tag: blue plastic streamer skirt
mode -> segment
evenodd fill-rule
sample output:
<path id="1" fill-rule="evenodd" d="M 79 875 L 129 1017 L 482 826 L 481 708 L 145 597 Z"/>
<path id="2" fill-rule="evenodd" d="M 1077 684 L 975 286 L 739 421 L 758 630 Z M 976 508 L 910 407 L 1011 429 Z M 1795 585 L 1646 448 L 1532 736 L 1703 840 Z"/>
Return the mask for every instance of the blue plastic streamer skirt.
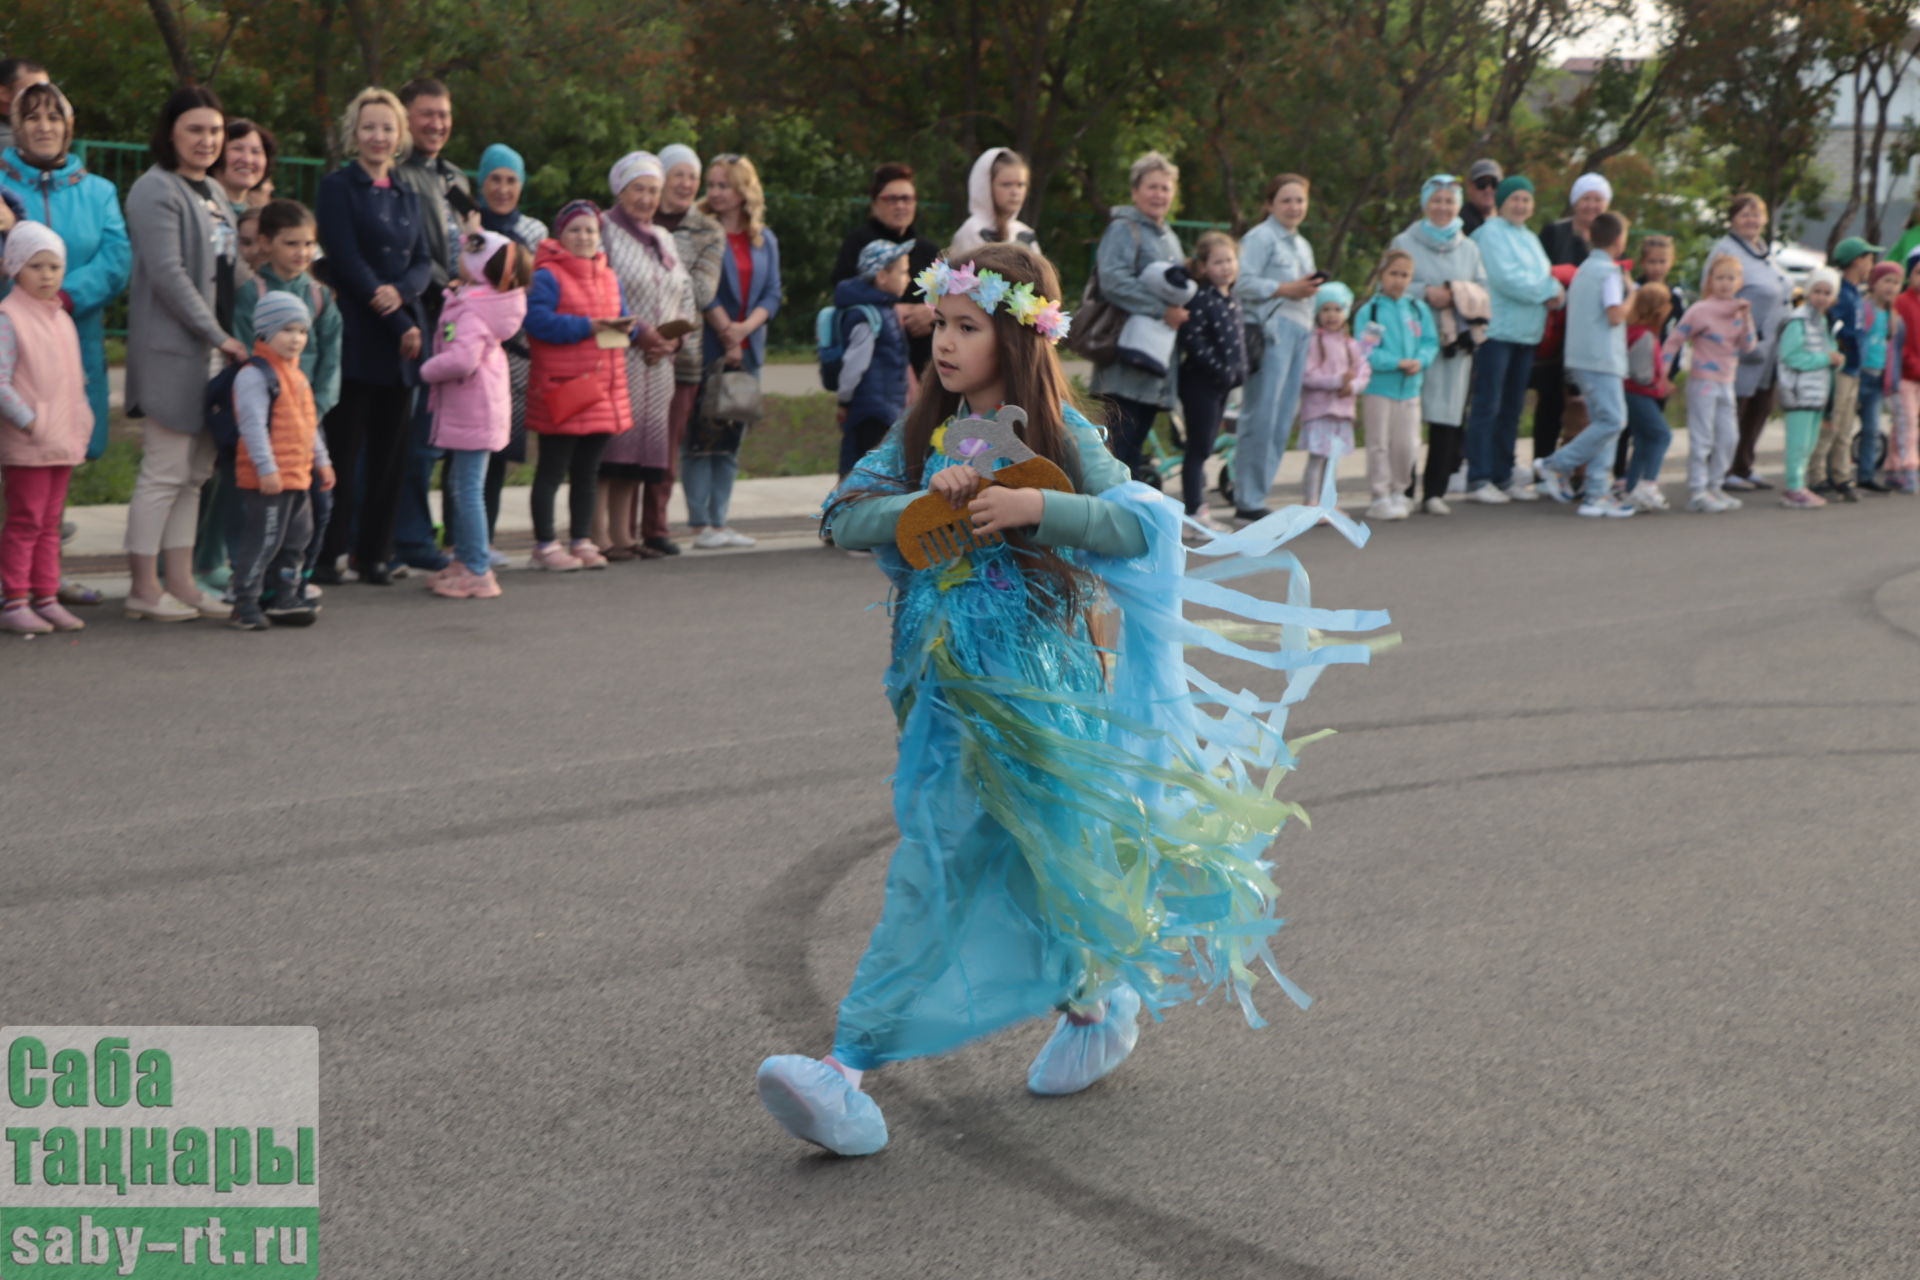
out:
<path id="1" fill-rule="evenodd" d="M 1044 579 L 1021 572 L 1023 552 L 1001 545 L 971 553 L 963 567 L 915 571 L 889 546 L 876 553 L 893 586 L 893 655 L 886 686 L 901 729 L 893 798 L 901 836 L 890 866 L 883 913 L 842 1008 L 834 1053 L 855 1068 L 940 1052 L 1059 1007 L 1087 1007 L 1124 982 L 1155 1012 L 1225 993 L 1255 1028 L 1264 1025 L 1252 997 L 1266 974 L 1302 1009 L 1310 998 L 1281 973 L 1271 942 L 1282 921 L 1269 853 L 1287 820 L 1306 816 L 1277 792 L 1303 741 L 1287 740 L 1287 718 L 1328 665 L 1368 663 L 1372 646 L 1325 637 L 1386 627 L 1385 612 L 1314 608 L 1307 572 L 1285 545 L 1324 520 L 1358 547 L 1369 533 L 1333 506 L 1332 466 L 1319 505 L 1289 508 L 1189 549 L 1180 536 L 1191 524 L 1173 499 L 1133 481 L 1099 495 L 1139 516 L 1149 549 L 1132 560 L 1063 551 L 1098 583 L 1104 649 L 1091 638 L 1086 614 L 1064 622 L 1033 606 Z M 1279 673 L 1286 689 L 1277 700 L 1225 686 L 1187 663 L 1190 648 Z M 827 501 L 826 513 L 851 490 L 906 491 L 896 430 Z M 1232 584 L 1273 572 L 1286 574 L 1285 597 L 1273 599 Z M 1104 447 L 1085 419 L 1069 414 L 1080 449 Z M 936 453 L 928 473 L 950 463 Z"/>

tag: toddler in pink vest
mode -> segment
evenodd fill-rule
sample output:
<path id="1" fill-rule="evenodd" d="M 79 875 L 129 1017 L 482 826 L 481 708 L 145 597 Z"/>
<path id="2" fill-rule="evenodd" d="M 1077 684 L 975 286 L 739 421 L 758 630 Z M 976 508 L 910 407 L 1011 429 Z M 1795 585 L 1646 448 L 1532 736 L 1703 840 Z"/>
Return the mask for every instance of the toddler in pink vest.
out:
<path id="1" fill-rule="evenodd" d="M 27 635 L 83 630 L 84 624 L 60 604 L 57 597 L 61 576 L 61 526 L 72 470 L 84 457 L 93 426 L 76 327 L 60 301 L 67 259 L 64 241 L 41 223 L 21 221 L 8 234 L 0 263 L 14 286 L 0 305 L 0 446 L 0 484 L 4 485 L 7 518 L 0 532 L 0 630 Z"/>

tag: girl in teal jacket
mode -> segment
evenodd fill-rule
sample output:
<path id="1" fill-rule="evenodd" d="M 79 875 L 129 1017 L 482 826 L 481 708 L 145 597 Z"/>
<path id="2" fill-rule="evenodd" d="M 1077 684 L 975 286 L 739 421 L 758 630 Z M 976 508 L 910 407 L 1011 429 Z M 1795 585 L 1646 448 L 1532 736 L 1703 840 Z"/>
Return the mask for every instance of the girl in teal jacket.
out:
<path id="1" fill-rule="evenodd" d="M 1389 248 L 1375 274 L 1376 292 L 1357 310 L 1353 325 L 1358 336 L 1375 340 L 1369 358 L 1371 376 L 1360 406 L 1366 441 L 1370 485 L 1375 501 L 1368 511 L 1369 518 L 1388 520 L 1405 519 L 1412 511 L 1411 499 L 1405 495 L 1419 451 L 1420 401 L 1424 373 L 1438 355 L 1437 322 L 1425 300 L 1410 292 L 1415 267 L 1411 253 Z"/>
<path id="2" fill-rule="evenodd" d="M 109 397 L 104 328 L 104 309 L 126 289 L 131 272 L 131 249 L 116 190 L 110 181 L 89 173 L 72 151 L 73 110 L 59 88 L 45 84 L 31 86 L 16 96 L 11 110 L 15 145 L 0 153 L 0 185 L 22 199 L 29 219 L 47 224 L 67 245 L 68 267 L 63 292 L 79 335 L 88 398 L 94 412 L 94 427 L 85 456 L 97 459 L 106 448 L 109 422 Z"/>

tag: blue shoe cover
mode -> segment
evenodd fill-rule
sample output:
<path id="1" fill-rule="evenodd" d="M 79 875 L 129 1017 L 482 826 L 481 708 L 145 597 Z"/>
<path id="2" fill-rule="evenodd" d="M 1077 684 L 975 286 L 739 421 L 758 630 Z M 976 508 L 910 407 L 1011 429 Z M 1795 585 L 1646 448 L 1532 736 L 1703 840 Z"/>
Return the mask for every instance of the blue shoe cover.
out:
<path id="1" fill-rule="evenodd" d="M 886 1123 L 873 1098 L 853 1086 L 839 1071 L 824 1062 L 800 1055 L 780 1055 L 767 1058 L 757 1072 L 757 1091 L 764 1106 L 789 1134 L 843 1156 L 870 1155 L 882 1149 L 887 1141 Z"/>
<path id="2" fill-rule="evenodd" d="M 1110 995 L 1107 1015 L 1099 1024 L 1075 1025 L 1062 1014 L 1053 1033 L 1031 1065 L 1027 1085 L 1033 1093 L 1045 1096 L 1069 1095 L 1081 1091 L 1113 1071 L 1132 1053 L 1139 1035 L 1137 1020 L 1142 1004 L 1139 994 L 1130 986 L 1120 986 Z"/>

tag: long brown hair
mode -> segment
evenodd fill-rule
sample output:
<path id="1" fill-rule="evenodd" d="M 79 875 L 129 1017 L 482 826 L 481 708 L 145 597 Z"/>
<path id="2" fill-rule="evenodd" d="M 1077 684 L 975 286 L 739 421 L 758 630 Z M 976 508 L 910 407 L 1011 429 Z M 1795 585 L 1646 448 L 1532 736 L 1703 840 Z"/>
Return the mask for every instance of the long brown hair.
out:
<path id="1" fill-rule="evenodd" d="M 1065 421 L 1066 408 L 1087 414 L 1066 377 L 1051 343 L 1031 327 L 1019 323 L 1004 304 L 994 311 L 991 324 L 996 341 L 997 362 L 1007 402 L 1025 409 L 1027 420 L 1015 431 L 1031 450 L 1061 467 L 1078 492 L 1084 481 L 1078 453 Z M 922 487 L 934 432 L 960 411 L 961 395 L 946 389 L 932 370 L 899 427 L 903 473 L 882 486 L 850 489 L 835 503 L 835 508 L 891 493 L 915 492 Z M 1015 243 L 986 243 L 969 255 L 976 272 L 995 271 L 1011 285 L 1026 283 L 1047 299 L 1059 300 L 1061 287 L 1057 272 L 1047 259 Z M 1025 533 L 1010 533 L 1007 538 L 1052 590 L 1035 593 L 1035 600 L 1051 595 L 1040 607 L 1066 615 L 1079 608 L 1088 586 L 1085 575 L 1049 548 L 1038 546 Z"/>

